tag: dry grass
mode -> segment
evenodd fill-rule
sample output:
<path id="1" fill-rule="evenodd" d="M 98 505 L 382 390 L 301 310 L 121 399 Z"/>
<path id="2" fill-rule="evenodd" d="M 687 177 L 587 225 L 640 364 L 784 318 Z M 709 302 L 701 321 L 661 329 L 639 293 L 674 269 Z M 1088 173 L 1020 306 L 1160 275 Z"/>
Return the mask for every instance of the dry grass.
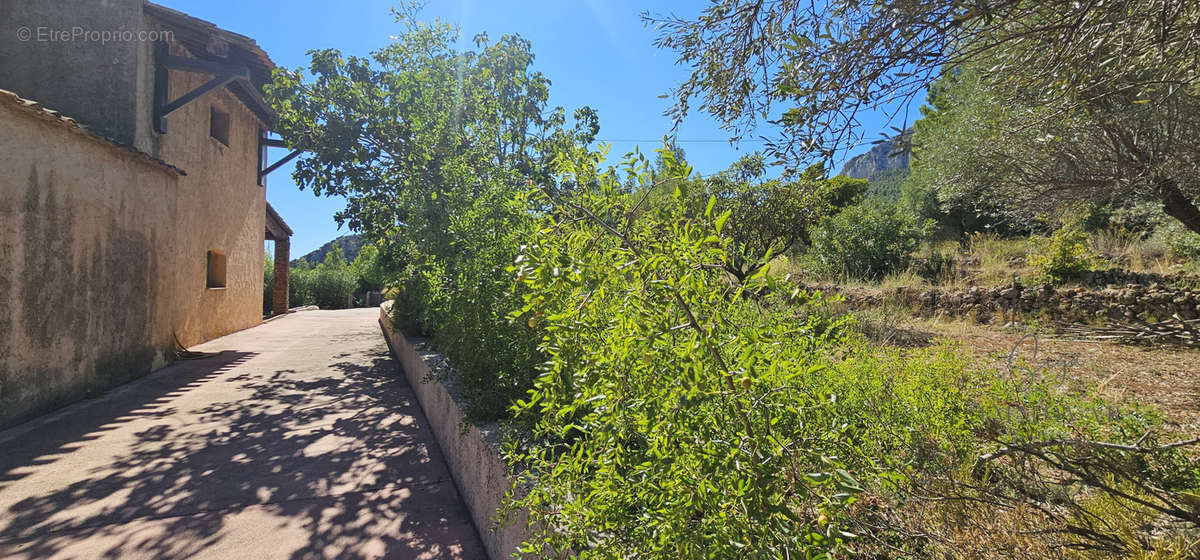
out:
<path id="1" fill-rule="evenodd" d="M 1151 405 L 1162 413 L 1170 429 L 1187 434 L 1200 433 L 1200 350 L 1168 347 L 1143 347 L 1109 343 L 1057 339 L 1051 334 L 1039 336 L 1036 357 L 1030 338 L 1017 346 L 1028 333 L 1024 330 L 995 328 L 964 321 L 935 319 L 912 319 L 910 328 L 927 331 L 938 337 L 960 341 L 986 365 L 1003 368 L 1016 347 L 1019 356 L 1039 363 L 1072 364 L 1067 370 L 1068 376 L 1096 386 L 1105 397 L 1121 402 Z"/>
<path id="2" fill-rule="evenodd" d="M 891 274 L 880 281 L 871 281 L 825 277 L 805 268 L 803 256 L 779 256 L 771 262 L 772 272 L 780 277 L 790 274 L 794 278 L 804 279 L 806 283 L 841 283 L 848 287 L 938 286 L 949 289 L 964 289 L 974 286 L 996 286 L 1010 283 L 1014 276 L 1024 279 L 1036 277 L 1037 273 L 1025 264 L 1031 248 L 1030 238 L 1007 238 L 989 232 L 971 234 L 961 242 L 949 241 L 929 242 L 914 256 L 922 260 L 939 254 L 955 262 L 953 274 L 931 279 L 923 278 L 913 268 Z M 1200 274 L 1200 260 L 1174 255 L 1158 240 L 1142 238 L 1139 234 L 1120 229 L 1106 229 L 1090 234 L 1089 245 L 1101 258 L 1102 268 L 1120 268 L 1134 272 L 1151 273 L 1162 275 L 1187 274 Z"/>
<path id="3" fill-rule="evenodd" d="M 973 353 L 981 366 L 1004 369 L 1013 355 L 1025 361 L 1025 366 L 1061 368 L 1068 384 L 1077 381 L 1096 387 L 1106 399 L 1156 409 L 1164 418 L 1164 428 L 1182 438 L 1200 434 L 1200 350 L 1177 348 L 1147 348 L 1115 344 L 1055 339 L 1052 335 L 1039 336 L 1036 353 L 1029 335 L 1034 329 L 989 327 L 962 320 L 924 319 L 903 316 L 901 309 L 866 310 L 865 320 L 874 332 L 877 343 L 903 347 L 918 332 L 930 341 L 947 340 L 960 342 L 965 350 Z M 1093 552 L 1057 548 L 1038 534 L 1052 525 L 1038 510 L 1017 508 L 988 508 L 952 501 L 919 501 L 906 505 L 915 515 L 901 515 L 896 521 L 907 533 L 928 535 L 932 540 L 925 554 L 929 558 L 1022 559 L 1068 558 L 1080 560 L 1094 560 L 1113 557 Z M 1130 509 L 1128 504 L 1119 504 L 1099 494 L 1087 506 L 1088 511 L 1111 524 L 1129 547 L 1124 557 L 1145 560 L 1182 560 L 1200 557 L 1200 532 L 1195 528 L 1163 532 L 1154 513 Z"/>
<path id="4" fill-rule="evenodd" d="M 1195 266 L 1191 260 L 1171 255 L 1169 251 L 1161 242 L 1145 239 L 1138 233 L 1119 228 L 1111 228 L 1094 232 L 1090 237 L 1090 244 L 1095 251 L 1113 265 L 1137 272 L 1147 272 L 1166 275 L 1194 270 Z"/>

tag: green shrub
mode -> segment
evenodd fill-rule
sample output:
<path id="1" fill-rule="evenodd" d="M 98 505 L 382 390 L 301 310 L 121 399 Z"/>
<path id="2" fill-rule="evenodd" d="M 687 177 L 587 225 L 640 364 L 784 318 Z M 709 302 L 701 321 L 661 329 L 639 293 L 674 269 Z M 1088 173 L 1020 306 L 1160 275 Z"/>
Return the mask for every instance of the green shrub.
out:
<path id="1" fill-rule="evenodd" d="M 912 260 L 911 271 L 925 281 L 932 283 L 945 283 L 953 281 L 955 277 L 957 265 L 956 255 L 939 251 L 931 246 L 925 255 Z"/>
<path id="2" fill-rule="evenodd" d="M 1031 249 L 1027 264 L 1036 272 L 1038 280 L 1055 284 L 1078 278 L 1085 272 L 1092 269 L 1097 264 L 1097 256 L 1089 246 L 1087 233 L 1077 226 L 1069 225 L 1061 228 L 1047 237 L 1034 237 L 1030 239 Z"/>
<path id="3" fill-rule="evenodd" d="M 274 273 L 273 263 L 270 258 L 266 258 L 264 265 L 263 305 L 263 316 L 270 315 L 273 310 L 273 295 Z"/>
<path id="4" fill-rule="evenodd" d="M 1200 235 L 1185 228 L 1175 220 L 1167 219 L 1154 230 L 1150 241 L 1164 245 L 1173 257 L 1184 259 L 1200 259 Z"/>
<path id="5" fill-rule="evenodd" d="M 889 274 L 905 269 L 926 235 L 929 226 L 901 209 L 896 205 L 873 200 L 849 207 L 821 223 L 815 230 L 807 257 L 817 271 L 827 275 L 869 280 L 879 280 Z"/>
<path id="6" fill-rule="evenodd" d="M 539 197 L 541 205 L 555 207 L 522 250 L 514 271 L 526 292 L 514 321 L 538 327 L 546 362 L 529 395 L 514 406 L 518 422 L 530 431 L 505 448 L 519 481 L 507 511 L 526 508 L 532 516 L 531 539 L 523 546 L 526 557 L 635 558 L 737 558 L 954 557 L 952 549 L 930 554 L 931 544 L 892 521 L 927 523 L 917 510 L 930 504 L 972 504 L 993 514 L 1034 503 L 1045 510 L 1080 512 L 1069 496 L 1089 495 L 1070 482 L 1070 495 L 1053 481 L 1077 477 L 1034 479 L 1053 466 L 1025 455 L 1003 474 L 974 462 L 998 441 L 1042 441 L 1064 438 L 1138 439 L 1149 423 L 1128 414 L 1114 428 L 1103 403 L 1070 393 L 1047 369 L 1005 374 L 972 366 L 969 353 L 947 346 L 907 351 L 875 349 L 853 331 L 854 319 L 829 312 L 825 297 L 773 284 L 770 274 L 755 275 L 746 285 L 730 283 L 710 263 L 721 262 L 733 241 L 723 229 L 730 214 L 694 216 L 677 197 L 631 219 L 632 201 L 620 193 L 615 172 L 597 172 L 593 159 L 563 159 L 564 168 L 585 187 L 557 198 Z M 1066 461 L 1089 460 L 1098 450 L 1082 448 L 1083 460 L 1065 450 L 1050 451 Z M 1051 496 L 1019 494 L 1028 487 L 1052 490 Z M 997 460 L 994 469 L 1008 469 L 1009 461 Z"/>
<path id="7" fill-rule="evenodd" d="M 329 268 L 319 266 L 311 274 L 310 282 L 308 287 L 310 296 L 309 305 L 315 305 L 323 309 L 342 309 L 353 305 L 353 296 L 356 286 L 356 279 L 347 267 Z"/>
<path id="8" fill-rule="evenodd" d="M 289 269 L 289 307 L 299 307 L 312 304 L 311 287 L 314 272 L 305 264 Z"/>
<path id="9" fill-rule="evenodd" d="M 312 269 L 305 263 L 292 267 L 289 272 L 289 306 L 294 307 L 315 305 L 323 309 L 341 309 L 353 304 L 353 296 L 358 282 L 353 272 L 342 257 L 340 247 L 335 246 L 335 250 L 327 255 L 325 262 Z"/>
<path id="10" fill-rule="evenodd" d="M 542 329 L 508 319 L 508 312 L 521 304 L 522 285 L 514 285 L 513 275 L 508 270 L 520 251 L 521 243 L 535 223 L 536 210 L 512 198 L 525 189 L 521 182 L 515 181 L 510 184 L 496 182 L 488 185 L 456 211 L 458 223 L 453 248 L 436 254 L 412 254 L 423 264 L 409 266 L 396 280 L 392 318 L 406 333 L 429 335 L 433 347 L 446 356 L 456 369 L 468 404 L 467 416 L 474 421 L 489 421 L 505 417 L 511 404 L 529 390 L 545 356 L 536 348 Z"/>

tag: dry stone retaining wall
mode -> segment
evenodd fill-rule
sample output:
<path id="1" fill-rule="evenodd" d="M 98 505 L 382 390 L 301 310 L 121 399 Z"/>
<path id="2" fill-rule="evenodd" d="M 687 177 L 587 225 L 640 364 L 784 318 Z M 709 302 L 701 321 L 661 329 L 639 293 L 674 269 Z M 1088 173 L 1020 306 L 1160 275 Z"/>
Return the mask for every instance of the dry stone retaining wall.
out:
<path id="1" fill-rule="evenodd" d="M 1158 283 L 1142 284 L 1110 285 L 1103 289 L 1091 290 L 1080 287 L 1057 288 L 1047 284 L 1029 286 L 1014 283 L 1006 286 L 990 287 L 974 287 L 964 290 L 954 290 L 908 287 L 886 290 L 843 289 L 838 287 L 820 287 L 824 291 L 844 295 L 852 307 L 869 307 L 888 303 L 905 305 L 921 316 L 943 315 L 971 317 L 987 322 L 1000 315 L 1011 318 L 1037 317 L 1070 322 L 1099 322 L 1134 319 L 1163 320 L 1176 315 L 1186 320 L 1200 318 L 1200 291 L 1166 286 Z"/>

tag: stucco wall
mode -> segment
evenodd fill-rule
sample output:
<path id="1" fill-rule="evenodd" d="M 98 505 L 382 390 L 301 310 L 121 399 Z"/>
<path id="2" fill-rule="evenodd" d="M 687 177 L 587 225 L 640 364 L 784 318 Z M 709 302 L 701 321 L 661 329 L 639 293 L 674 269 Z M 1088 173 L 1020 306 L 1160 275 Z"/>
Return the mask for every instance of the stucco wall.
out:
<path id="1" fill-rule="evenodd" d="M 7 105 L 0 112 L 0 335 L 0 426 L 138 376 L 166 364 L 176 337 L 186 347 L 261 323 L 266 194 L 257 181 L 259 120 L 228 90 L 221 88 L 167 116 L 167 134 L 153 132 L 151 119 L 154 84 L 154 43 L 134 41 L 114 46 L 15 44 L 7 27 L 22 25 L 68 26 L 81 20 L 95 27 L 155 29 L 155 22 L 141 13 L 142 0 L 71 0 L 67 3 L 0 0 L 0 46 L 0 85 L 186 172 L 185 176 L 84 133 Z M 211 79 L 207 74 L 169 72 L 169 99 L 176 99 Z M 214 249 L 227 255 L 225 288 L 206 287 L 207 253 Z M 210 137 L 210 108 L 215 105 L 231 115 L 228 146 Z M 191 56 L 181 46 L 170 44 L 172 55 Z M 20 51 L 30 59 L 13 60 Z"/>
<path id="2" fill-rule="evenodd" d="M 147 373 L 166 364 L 171 352 L 172 309 L 176 295 L 174 239 L 178 176 L 166 168 L 51 120 L 7 104 L 0 104 L 0 367 L 0 427 Z"/>
<path id="3" fill-rule="evenodd" d="M 131 144 L 134 140 L 137 105 L 135 85 L 139 43 L 128 41 L 92 41 L 76 32 L 110 32 L 138 30 L 144 26 L 141 0 L 0 0 L 0 87 L 64 113 L 126 144 Z"/>
<path id="4" fill-rule="evenodd" d="M 176 301 L 176 332 L 182 344 L 188 346 L 261 323 L 263 303 L 265 208 L 265 189 L 257 184 L 259 120 L 232 94 L 223 88 L 178 110 L 167 117 L 167 134 L 153 133 L 149 118 L 139 121 L 137 148 L 185 170 L 188 175 L 179 179 L 177 225 L 174 242 L 178 252 L 175 272 L 179 295 Z M 206 289 L 206 255 L 211 248 L 227 254 L 227 283 L 224 289 Z M 174 100 L 209 80 L 210 75 L 170 71 L 169 97 Z M 215 105 L 230 114 L 230 139 L 228 147 L 210 137 L 210 107 Z M 153 68 L 143 63 L 140 73 L 143 91 L 153 91 Z M 186 50 L 172 45 L 172 55 L 187 56 Z M 151 61 L 150 45 L 145 45 L 142 60 Z"/>

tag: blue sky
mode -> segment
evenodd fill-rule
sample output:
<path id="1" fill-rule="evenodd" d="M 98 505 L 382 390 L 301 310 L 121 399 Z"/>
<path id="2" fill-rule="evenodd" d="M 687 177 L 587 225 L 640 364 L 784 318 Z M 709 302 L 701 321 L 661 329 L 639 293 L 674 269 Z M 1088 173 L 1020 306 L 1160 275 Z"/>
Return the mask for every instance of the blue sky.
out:
<path id="1" fill-rule="evenodd" d="M 476 33 L 486 31 L 494 40 L 507 33 L 518 33 L 532 42 L 536 67 L 552 81 L 550 104 L 564 107 L 569 115 L 576 108 L 587 104 L 598 111 L 601 128 L 599 140 L 612 142 L 612 154 L 621 155 L 637 146 L 650 154 L 671 127 L 671 120 L 661 115 L 671 100 L 659 98 L 687 76 L 686 68 L 675 67 L 675 53 L 652 47 L 655 31 L 644 26 L 639 16 L 644 10 L 690 17 L 700 13 L 706 3 L 701 0 L 661 2 L 610 0 L 504 1 L 499 0 L 432 0 L 422 14 L 427 20 L 436 17 L 460 24 L 465 45 Z M 388 10 L 396 3 L 389 0 L 358 0 L 342 2 L 323 0 L 293 0 L 285 3 L 265 0 L 154 0 L 159 3 L 212 22 L 221 27 L 254 38 L 278 65 L 293 68 L 308 66 L 307 50 L 318 48 L 336 48 L 347 54 L 364 55 L 387 44 L 399 30 Z M 331 216 L 345 205 L 341 199 L 316 197 L 309 191 L 300 191 L 292 181 L 290 163 L 268 176 L 267 199 L 293 228 L 292 256 L 300 256 L 348 230 L 338 228 Z M 680 128 L 679 140 L 695 170 L 703 175 L 720 171 L 743 154 L 762 148 L 756 141 L 730 147 L 727 134 L 704 114 L 690 115 Z"/>

